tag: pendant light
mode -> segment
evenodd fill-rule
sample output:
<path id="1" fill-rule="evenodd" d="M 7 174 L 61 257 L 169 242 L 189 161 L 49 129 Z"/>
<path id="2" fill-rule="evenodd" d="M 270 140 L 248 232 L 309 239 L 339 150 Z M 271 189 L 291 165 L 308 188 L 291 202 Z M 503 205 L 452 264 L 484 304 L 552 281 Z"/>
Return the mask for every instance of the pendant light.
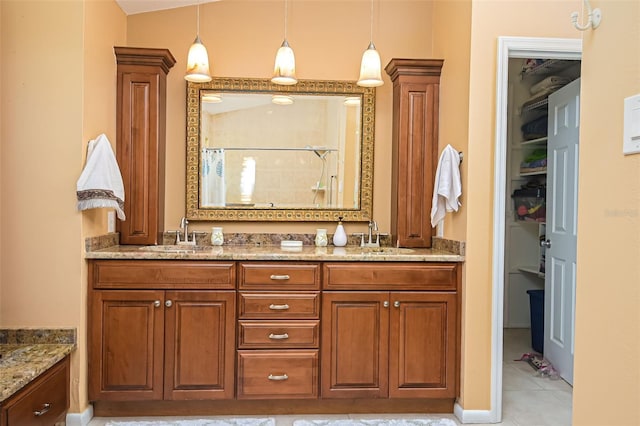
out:
<path id="1" fill-rule="evenodd" d="M 373 13 L 374 7 L 373 0 L 371 0 L 370 40 L 370 42 L 368 47 L 363 54 L 361 63 L 360 76 L 357 82 L 357 86 L 370 87 L 382 86 L 383 82 L 381 75 L 381 60 L 379 55 L 372 40 L 373 38 Z"/>
<path id="2" fill-rule="evenodd" d="M 295 76 L 295 58 L 294 53 L 287 41 L 287 0 L 284 0 L 284 40 L 276 55 L 274 69 L 274 73 L 271 81 L 276 84 L 285 85 L 292 85 L 297 83 L 297 80 Z"/>
<path id="3" fill-rule="evenodd" d="M 206 48 L 202 43 L 199 36 L 199 21 L 200 23 L 199 9 L 200 5 L 198 1 L 197 8 L 197 32 L 196 37 L 188 52 L 187 67 L 186 73 L 184 77 L 186 81 L 197 82 L 208 82 L 212 80 L 209 69 L 209 65 L 208 54 Z"/>

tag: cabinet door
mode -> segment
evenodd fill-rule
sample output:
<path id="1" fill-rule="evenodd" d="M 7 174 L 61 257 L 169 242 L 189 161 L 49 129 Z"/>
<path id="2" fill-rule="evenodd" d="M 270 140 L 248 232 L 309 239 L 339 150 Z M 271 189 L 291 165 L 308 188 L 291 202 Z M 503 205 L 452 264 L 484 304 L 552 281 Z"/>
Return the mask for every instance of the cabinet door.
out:
<path id="1" fill-rule="evenodd" d="M 161 400 L 163 395 L 163 358 L 164 318 L 163 311 L 164 291 L 129 291 L 95 291 L 91 293 L 90 300 L 91 311 L 89 339 L 89 400 Z"/>
<path id="2" fill-rule="evenodd" d="M 197 399 L 231 399 L 234 395 L 235 307 L 235 291 L 167 291 L 165 306 L 165 389 L 164 398 L 174 400 Z"/>
<path id="3" fill-rule="evenodd" d="M 322 304 L 322 337 L 321 374 L 322 398 L 373 398 L 388 397 L 388 366 L 389 308 L 384 305 L 388 300 L 389 292 L 324 292 Z"/>
<path id="4" fill-rule="evenodd" d="M 395 292 L 390 295 L 391 304 L 390 313 L 389 396 L 393 398 L 401 397 L 410 398 L 442 398 L 455 397 L 457 392 L 456 379 L 457 328 L 456 313 L 456 295 L 452 293 L 433 293 Z"/>

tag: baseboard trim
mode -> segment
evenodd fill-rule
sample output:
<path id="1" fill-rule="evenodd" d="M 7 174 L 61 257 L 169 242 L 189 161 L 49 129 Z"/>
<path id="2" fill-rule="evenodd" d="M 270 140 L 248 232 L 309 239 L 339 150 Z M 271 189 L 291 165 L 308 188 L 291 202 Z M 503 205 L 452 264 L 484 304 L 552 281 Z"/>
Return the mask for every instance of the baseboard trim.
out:
<path id="1" fill-rule="evenodd" d="M 89 405 L 82 413 L 68 413 L 66 417 L 66 426 L 87 426 L 93 417 L 93 406 Z"/>
<path id="2" fill-rule="evenodd" d="M 480 424 L 499 423 L 499 419 L 496 419 L 495 413 L 491 410 L 466 410 L 456 402 L 454 405 L 454 414 L 462 424 Z"/>

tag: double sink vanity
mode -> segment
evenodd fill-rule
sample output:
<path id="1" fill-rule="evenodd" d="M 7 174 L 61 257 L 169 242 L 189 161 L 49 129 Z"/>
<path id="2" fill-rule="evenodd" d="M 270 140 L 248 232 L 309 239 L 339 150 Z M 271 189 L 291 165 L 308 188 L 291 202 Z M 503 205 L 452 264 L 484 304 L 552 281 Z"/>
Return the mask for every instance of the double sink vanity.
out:
<path id="1" fill-rule="evenodd" d="M 419 249 L 304 246 L 294 250 L 263 244 L 248 246 L 189 247 L 175 246 L 114 246 L 86 252 L 89 265 L 89 395 L 97 415 L 160 413 L 180 415 L 186 409 L 199 413 L 269 412 L 450 411 L 458 393 L 460 286 L 462 253 L 433 249 Z"/>
<path id="2" fill-rule="evenodd" d="M 461 268 L 464 253 L 459 244 L 433 238 L 429 212 L 438 154 L 437 127 L 440 75 L 442 59 L 392 59 L 385 69 L 394 83 L 390 244 L 397 247 L 359 247 L 353 241 L 345 247 L 313 247 L 312 236 L 294 249 L 248 237 L 244 244 L 226 236 L 224 246 L 174 245 L 181 240 L 164 229 L 166 75 L 176 61 L 168 50 L 115 47 L 118 69 L 117 159 L 124 179 L 126 216 L 110 244 L 88 249 L 88 393 L 96 415 L 171 415 L 275 413 L 451 412 L 459 391 Z M 185 218 L 193 221 L 310 222 L 328 223 L 372 221 L 373 214 L 373 167 L 376 91 L 347 81 L 301 81 L 284 89 L 266 79 L 216 78 L 206 83 L 187 82 Z M 327 113 L 341 118 L 327 127 L 341 132 L 326 134 L 310 125 Z M 296 121 L 306 123 L 294 136 L 284 138 L 280 131 Z M 294 105 L 273 107 L 271 98 L 286 94 Z M 270 164 L 287 164 L 278 174 L 260 167 Z M 248 104 L 248 108 L 230 108 L 229 100 Z M 210 97 L 217 97 L 218 108 L 209 104 Z M 251 130 L 250 139 L 238 138 Z"/>

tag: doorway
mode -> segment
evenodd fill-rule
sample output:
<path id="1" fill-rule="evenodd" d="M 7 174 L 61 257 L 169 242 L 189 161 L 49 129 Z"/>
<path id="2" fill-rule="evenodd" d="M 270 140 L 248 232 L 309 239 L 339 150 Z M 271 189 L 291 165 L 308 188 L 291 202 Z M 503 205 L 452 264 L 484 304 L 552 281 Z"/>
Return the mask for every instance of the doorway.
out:
<path id="1" fill-rule="evenodd" d="M 493 297 L 492 310 L 492 379 L 491 408 L 487 421 L 500 422 L 502 418 L 503 358 L 503 328 L 505 324 L 505 271 L 506 235 L 507 201 L 509 197 L 507 180 L 509 175 L 507 156 L 510 124 L 509 117 L 509 60 L 516 58 L 524 59 L 529 58 L 575 60 L 581 60 L 582 43 L 580 39 L 560 39 L 509 37 L 500 37 L 498 41 L 498 49 L 496 111 L 496 135 L 494 189 L 493 279 L 492 292 Z"/>

